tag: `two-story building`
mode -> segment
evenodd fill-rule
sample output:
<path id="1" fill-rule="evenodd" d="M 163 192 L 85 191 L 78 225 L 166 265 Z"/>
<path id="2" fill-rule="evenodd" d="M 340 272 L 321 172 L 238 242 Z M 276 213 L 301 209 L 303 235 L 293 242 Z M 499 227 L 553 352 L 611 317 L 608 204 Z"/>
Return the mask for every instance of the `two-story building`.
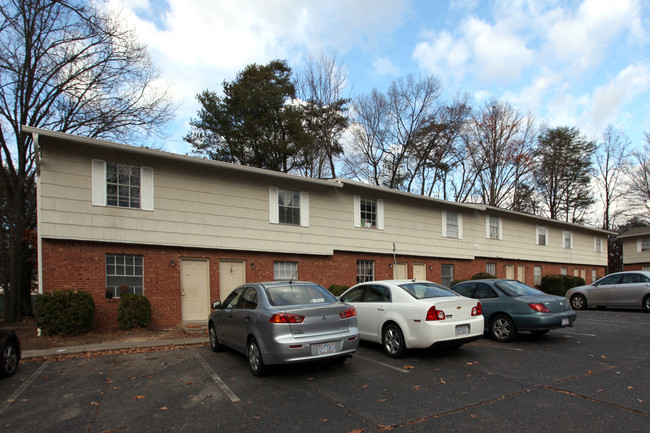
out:
<path id="1" fill-rule="evenodd" d="M 124 290 L 147 295 L 153 308 L 153 327 L 164 328 L 192 321 L 206 321 L 211 301 L 224 298 L 231 289 L 244 282 L 294 278 L 314 281 L 326 287 L 335 284 L 349 286 L 368 279 L 409 278 L 427 279 L 448 285 L 482 271 L 539 286 L 543 275 L 561 273 L 581 276 L 589 282 L 604 275 L 607 262 L 606 231 L 482 205 L 456 203 L 340 179 L 315 179 L 27 127 L 22 130 L 33 135 L 38 161 L 38 250 L 39 288 L 43 291 L 75 289 L 91 292 L 96 303 L 96 326 L 102 329 L 116 328 L 119 297 Z"/>
<path id="2" fill-rule="evenodd" d="M 638 227 L 628 230 L 617 237 L 622 240 L 623 268 L 626 271 L 641 270 L 650 271 L 650 227 Z"/>

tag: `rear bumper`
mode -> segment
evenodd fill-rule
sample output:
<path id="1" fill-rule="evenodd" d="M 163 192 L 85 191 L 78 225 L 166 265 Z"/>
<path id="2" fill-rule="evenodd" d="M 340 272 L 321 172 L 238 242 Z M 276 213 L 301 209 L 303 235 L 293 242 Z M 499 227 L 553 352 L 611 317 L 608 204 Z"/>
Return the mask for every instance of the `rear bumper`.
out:
<path id="1" fill-rule="evenodd" d="M 572 310 L 556 313 L 540 313 L 520 315 L 514 315 L 513 318 L 518 331 L 547 330 L 568 327 L 572 327 L 576 317 L 576 313 Z"/>
<path id="2" fill-rule="evenodd" d="M 437 321 L 421 322 L 421 327 L 411 337 L 406 339 L 406 344 L 408 348 L 424 348 L 446 346 L 455 346 L 477 340 L 483 336 L 484 322 L 483 316 L 479 316 L 470 318 L 466 320 L 450 321 Z M 457 327 L 467 325 L 469 329 L 467 334 L 458 334 Z"/>
<path id="3" fill-rule="evenodd" d="M 265 364 L 269 365 L 278 364 L 296 363 L 336 357 L 348 355 L 357 351 L 359 344 L 358 332 L 345 333 L 322 337 L 315 339 L 282 339 L 282 341 L 275 340 L 268 342 L 262 349 L 262 358 Z M 330 349 L 333 347 L 328 343 L 333 343 L 334 352 L 319 353 L 319 346 L 323 349 Z"/>

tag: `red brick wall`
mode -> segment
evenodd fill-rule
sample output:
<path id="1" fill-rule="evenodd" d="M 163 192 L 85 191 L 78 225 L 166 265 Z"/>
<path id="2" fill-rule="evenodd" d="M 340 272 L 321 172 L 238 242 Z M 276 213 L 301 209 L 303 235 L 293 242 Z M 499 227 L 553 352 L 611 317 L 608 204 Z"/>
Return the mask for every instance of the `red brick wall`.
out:
<path id="1" fill-rule="evenodd" d="M 119 299 L 106 299 L 105 254 L 136 254 L 144 256 L 144 292 L 151 302 L 153 317 L 151 327 L 159 329 L 170 328 L 181 324 L 180 263 L 181 258 L 200 258 L 209 260 L 210 288 L 210 300 L 220 299 L 219 286 L 219 260 L 244 260 L 246 268 L 246 281 L 273 281 L 273 262 L 277 260 L 298 262 L 298 279 L 317 282 L 325 287 L 335 284 L 351 286 L 356 283 L 356 260 L 375 260 L 375 279 L 393 279 L 393 255 L 337 252 L 332 256 L 309 256 L 263 253 L 161 247 L 152 246 L 64 241 L 42 239 L 43 284 L 43 291 L 70 289 L 89 291 L 95 300 L 95 328 L 99 330 L 117 329 L 117 312 Z M 533 285 L 533 266 L 542 265 L 542 275 L 559 274 L 562 264 L 555 264 L 478 258 L 474 260 L 451 260 L 427 257 L 405 257 L 397 255 L 396 262 L 407 263 L 409 277 L 413 277 L 413 263 L 426 264 L 427 280 L 441 282 L 441 264 L 454 264 L 454 279 L 467 279 L 476 273 L 485 271 L 487 262 L 496 263 L 497 277 L 505 277 L 505 265 L 514 265 L 516 279 L 517 265 L 526 264 L 526 283 Z M 591 269 L 598 269 L 598 277 L 604 276 L 604 267 L 565 265 L 572 276 L 574 268 L 586 269 L 587 282 L 591 282 Z"/>
<path id="2" fill-rule="evenodd" d="M 627 271 L 642 271 L 644 266 L 650 266 L 650 263 L 637 263 L 633 264 L 624 264 L 624 270 Z"/>

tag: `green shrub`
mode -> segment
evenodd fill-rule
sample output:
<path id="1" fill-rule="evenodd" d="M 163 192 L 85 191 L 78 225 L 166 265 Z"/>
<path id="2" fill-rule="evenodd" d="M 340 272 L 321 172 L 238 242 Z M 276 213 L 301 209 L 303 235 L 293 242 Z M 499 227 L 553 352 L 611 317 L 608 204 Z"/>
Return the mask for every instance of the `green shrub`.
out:
<path id="1" fill-rule="evenodd" d="M 339 296 L 349 288 L 349 286 L 333 284 L 330 286 L 328 290 L 335 296 Z"/>
<path id="2" fill-rule="evenodd" d="M 577 276 L 559 275 L 547 275 L 542 278 L 541 290 L 546 293 L 560 296 L 564 296 L 570 288 L 585 285 L 585 280 L 581 277 Z"/>
<path id="3" fill-rule="evenodd" d="M 453 287 L 455 284 L 465 281 L 467 281 L 467 279 L 459 279 L 457 280 L 452 280 L 449 286 L 449 288 Z"/>
<path id="4" fill-rule="evenodd" d="M 471 280 L 486 279 L 491 279 L 495 278 L 495 276 L 489 273 L 485 272 L 481 272 L 477 273 L 471 277 Z"/>
<path id="5" fill-rule="evenodd" d="M 581 277 L 577 276 L 565 276 L 564 283 L 565 292 L 574 287 L 582 286 L 586 284 L 585 280 Z"/>
<path id="6" fill-rule="evenodd" d="M 95 307 L 94 301 L 91 294 L 83 291 L 67 290 L 62 290 L 41 294 L 35 297 L 33 307 L 38 326 L 45 335 L 79 335 L 88 332 L 92 329 Z"/>
<path id="7" fill-rule="evenodd" d="M 148 298 L 142 295 L 125 293 L 120 295 L 120 301 L 118 309 L 118 325 L 119 329 L 126 330 L 136 327 L 145 327 L 151 322 L 152 318 L 151 306 Z"/>

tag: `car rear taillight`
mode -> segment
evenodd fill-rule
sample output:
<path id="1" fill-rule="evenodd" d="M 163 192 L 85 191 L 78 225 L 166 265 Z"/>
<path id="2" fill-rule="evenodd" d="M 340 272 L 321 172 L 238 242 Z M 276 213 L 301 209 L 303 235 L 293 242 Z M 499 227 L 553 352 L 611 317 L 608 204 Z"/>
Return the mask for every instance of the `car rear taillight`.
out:
<path id="1" fill-rule="evenodd" d="M 431 306 L 426 315 L 426 321 L 444 320 L 445 318 L 445 313 L 442 311 L 436 309 L 435 306 Z"/>
<path id="2" fill-rule="evenodd" d="M 303 323 L 305 316 L 295 314 L 281 313 L 276 313 L 270 318 L 269 322 L 274 323 Z"/>
<path id="3" fill-rule="evenodd" d="M 532 304 L 527 304 L 530 306 L 529 307 L 538 312 L 545 313 L 549 313 L 551 312 L 544 304 L 540 303 L 536 303 Z"/>
<path id="4" fill-rule="evenodd" d="M 347 309 L 338 314 L 342 319 L 344 319 L 356 316 L 357 314 L 356 308 L 355 307 L 351 307 Z"/>
<path id="5" fill-rule="evenodd" d="M 471 315 L 472 316 L 480 316 L 482 313 L 482 306 L 480 302 L 478 302 L 476 306 L 472 308 Z"/>

